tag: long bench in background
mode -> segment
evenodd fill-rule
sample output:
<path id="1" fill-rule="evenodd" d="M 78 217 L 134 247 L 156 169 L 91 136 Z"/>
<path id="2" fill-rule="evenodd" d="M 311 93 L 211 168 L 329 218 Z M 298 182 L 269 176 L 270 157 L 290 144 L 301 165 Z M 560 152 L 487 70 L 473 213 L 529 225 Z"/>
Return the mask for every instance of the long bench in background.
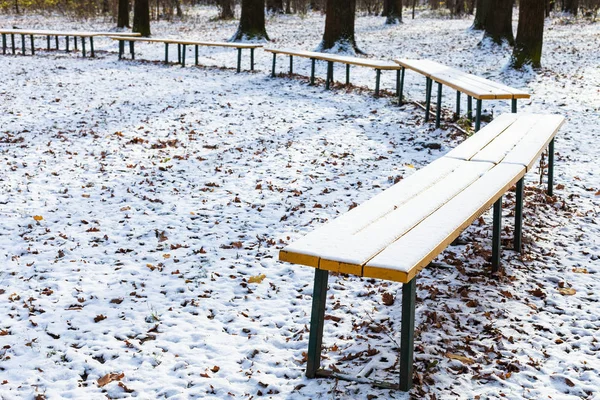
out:
<path id="1" fill-rule="evenodd" d="M 320 363 L 329 271 L 399 282 L 403 284 L 402 297 L 400 372 L 399 384 L 369 382 L 379 386 L 407 391 L 412 387 L 416 280 L 417 274 L 433 260 L 475 220 L 493 205 L 492 251 L 491 268 L 494 273 L 500 268 L 502 196 L 516 184 L 515 236 L 514 247 L 520 251 L 521 243 L 524 175 L 533 168 L 535 162 L 545 148 L 549 148 L 548 179 L 548 193 L 552 195 L 554 158 L 554 137 L 565 120 L 562 116 L 553 115 L 506 114 L 499 117 L 447 154 L 361 205 L 320 227 L 281 250 L 278 258 L 282 261 L 314 267 L 315 271 L 306 374 L 309 378 L 334 376 L 340 379 L 357 380 L 346 375 L 322 369 Z M 364 376 L 357 378 L 359 382 L 368 381 Z"/>
<path id="2" fill-rule="evenodd" d="M 437 93 L 436 128 L 440 127 L 440 120 L 442 89 L 442 84 L 457 90 L 456 107 L 456 114 L 460 116 L 461 93 L 467 94 L 468 113 L 469 119 L 472 119 L 472 99 L 475 98 L 477 102 L 476 107 L 475 132 L 480 129 L 482 104 L 482 100 L 511 100 L 512 113 L 517 113 L 517 99 L 530 99 L 530 94 L 522 90 L 513 88 L 490 80 L 449 67 L 434 61 L 422 59 L 418 60 L 412 59 L 398 59 L 394 61 L 401 67 L 399 102 L 402 103 L 402 94 L 404 83 L 405 70 L 409 69 L 426 77 L 426 112 L 425 121 L 429 119 L 432 85 L 433 81 L 438 84 Z"/>
<path id="3" fill-rule="evenodd" d="M 311 72 L 310 81 L 314 86 L 315 80 L 315 66 L 316 60 L 327 61 L 327 68 L 326 89 L 330 89 L 330 85 L 334 80 L 334 74 L 333 63 L 341 63 L 346 65 L 346 84 L 350 84 L 350 65 L 372 68 L 376 70 L 376 76 L 375 95 L 378 96 L 380 91 L 380 78 L 382 70 L 392 70 L 397 71 L 397 94 L 399 89 L 400 69 L 402 68 L 394 62 L 355 57 L 343 56 L 319 52 L 289 49 L 284 49 L 264 48 L 265 51 L 273 54 L 272 71 L 272 77 L 275 77 L 276 69 L 276 58 L 278 54 L 289 56 L 289 74 L 293 73 L 293 56 L 311 59 Z"/>
<path id="4" fill-rule="evenodd" d="M 125 51 L 125 42 L 129 42 L 129 48 L 132 59 L 135 59 L 135 55 L 134 42 L 164 43 L 165 47 L 165 63 L 169 63 L 169 44 L 177 45 L 178 51 L 178 61 L 184 68 L 186 58 L 187 46 L 195 46 L 195 65 L 199 65 L 199 46 L 214 47 L 236 48 L 238 50 L 237 65 L 237 72 L 241 72 L 241 65 L 242 49 L 250 49 L 250 70 L 254 70 L 254 50 L 262 47 L 262 44 L 247 43 L 227 42 L 194 41 L 182 39 L 158 38 L 132 38 L 124 37 L 120 36 L 111 36 L 110 38 L 119 42 L 119 59 L 123 58 Z"/>
<path id="5" fill-rule="evenodd" d="M 95 57 L 94 48 L 94 43 L 93 39 L 100 36 L 105 37 L 118 35 L 122 36 L 133 37 L 140 36 L 139 33 L 96 32 L 64 31 L 40 30 L 10 29 L 0 29 L 0 33 L 2 37 L 2 48 L 3 54 L 7 54 L 8 45 L 7 36 L 10 36 L 11 42 L 12 54 L 16 54 L 16 50 L 15 35 L 21 35 L 21 42 L 22 54 L 26 55 L 26 36 L 30 37 L 31 55 L 35 55 L 35 49 L 34 36 L 45 36 L 47 43 L 47 50 L 51 51 L 51 38 L 54 37 L 55 45 L 55 49 L 59 50 L 59 37 L 65 37 L 65 48 L 66 52 L 70 52 L 70 42 L 69 38 L 73 36 L 74 44 L 74 50 L 78 50 L 78 38 L 81 38 L 82 56 L 86 58 L 86 38 L 89 38 L 90 44 L 90 52 L 92 57 Z"/>

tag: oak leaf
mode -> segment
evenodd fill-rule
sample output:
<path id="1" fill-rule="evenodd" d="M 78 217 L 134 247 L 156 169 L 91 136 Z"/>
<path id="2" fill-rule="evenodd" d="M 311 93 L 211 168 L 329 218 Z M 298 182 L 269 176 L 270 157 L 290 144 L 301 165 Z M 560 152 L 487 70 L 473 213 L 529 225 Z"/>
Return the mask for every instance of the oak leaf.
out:
<path id="1" fill-rule="evenodd" d="M 100 378 L 99 378 L 97 382 L 99 387 L 103 387 L 110 383 L 114 381 L 119 381 L 124 378 L 125 374 L 123 373 L 110 373 L 106 375 Z"/>

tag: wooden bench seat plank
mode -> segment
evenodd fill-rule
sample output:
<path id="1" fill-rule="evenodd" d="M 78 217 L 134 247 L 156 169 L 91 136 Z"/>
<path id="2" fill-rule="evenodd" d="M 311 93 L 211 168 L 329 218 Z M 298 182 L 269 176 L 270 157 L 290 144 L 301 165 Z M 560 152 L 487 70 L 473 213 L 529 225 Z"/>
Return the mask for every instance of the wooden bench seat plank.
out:
<path id="1" fill-rule="evenodd" d="M 320 259 L 319 268 L 337 272 L 361 274 L 363 265 L 383 250 L 430 216 L 437 210 L 478 179 L 488 170 L 495 166 L 490 163 L 474 163 L 464 162 L 461 166 L 446 177 L 393 211 L 379 219 L 355 234 L 340 241 L 331 239 L 326 245 L 321 244 L 319 251 Z"/>
<path id="2" fill-rule="evenodd" d="M 138 33 L 130 33 L 108 32 L 95 32 L 73 31 L 63 31 L 41 30 L 8 29 L 0 29 L 0 34 L 19 34 L 39 36 L 71 36 L 84 37 L 107 36 L 137 37 L 142 35 Z"/>
<path id="3" fill-rule="evenodd" d="M 430 263 L 437 255 L 459 236 L 461 232 L 484 212 L 525 174 L 525 167 L 514 164 L 500 164 L 490 170 L 474 183 L 439 209 L 428 218 L 367 263 L 363 269 L 363 277 L 383 279 L 407 283 L 424 267 Z"/>
<path id="4" fill-rule="evenodd" d="M 498 136 L 504 132 L 509 126 L 513 124 L 518 117 L 518 114 L 503 114 L 490 122 L 484 129 L 477 132 L 446 154 L 445 157 L 460 159 L 465 160 L 469 160 Z"/>
<path id="5" fill-rule="evenodd" d="M 526 167 L 528 173 L 533 167 L 536 161 L 547 147 L 549 143 L 556 135 L 558 131 L 565 121 L 564 117 L 557 115 L 549 115 L 544 117 L 542 121 L 521 140 L 516 147 L 511 150 L 502 161 L 502 163 L 509 163 L 523 165 Z"/>
<path id="6" fill-rule="evenodd" d="M 497 163 L 501 162 L 506 156 L 531 130 L 540 128 L 540 124 L 543 124 L 544 120 L 547 116 L 539 115 L 523 115 L 500 135 L 493 140 L 485 147 L 470 159 L 472 161 L 481 161 Z"/>
<path id="7" fill-rule="evenodd" d="M 264 50 L 271 53 L 302 57 L 305 58 L 312 58 L 324 61 L 330 61 L 353 65 L 373 68 L 383 70 L 396 70 L 400 69 L 400 66 L 393 62 L 389 61 L 375 60 L 372 59 L 337 55 L 326 53 L 292 49 L 282 48 L 283 49 L 265 48 Z"/>
<path id="8" fill-rule="evenodd" d="M 328 243 L 336 237 L 346 238 L 356 233 L 376 220 L 380 219 L 447 176 L 464 163 L 460 160 L 447 158 L 440 158 L 369 200 L 369 204 L 364 203 L 335 219 L 318 228 L 314 231 L 289 245 L 280 251 L 280 260 L 318 268 L 319 263 L 319 253 L 317 249 Z"/>
<path id="9" fill-rule="evenodd" d="M 241 48 L 245 49 L 258 48 L 262 47 L 262 44 L 245 43 L 227 42 L 214 42 L 202 41 L 184 40 L 168 38 L 127 38 L 120 36 L 114 35 L 109 38 L 115 40 L 122 40 L 139 42 L 158 43 L 178 44 L 185 45 L 190 45 L 222 47 Z"/>

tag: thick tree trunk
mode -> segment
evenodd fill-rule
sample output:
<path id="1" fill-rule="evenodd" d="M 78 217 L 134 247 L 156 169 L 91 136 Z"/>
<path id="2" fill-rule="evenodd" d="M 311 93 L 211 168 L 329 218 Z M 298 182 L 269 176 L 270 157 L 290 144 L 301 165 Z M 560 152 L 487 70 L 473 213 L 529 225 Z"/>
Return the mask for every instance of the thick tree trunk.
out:
<path id="1" fill-rule="evenodd" d="M 217 3 L 220 11 L 219 14 L 219 19 L 227 20 L 235 18 L 234 17 L 234 1 L 232 0 L 218 0 Z"/>
<path id="2" fill-rule="evenodd" d="M 150 23 L 149 0 L 135 0 L 134 7 L 133 32 L 140 33 L 143 37 L 151 36 Z"/>
<path id="3" fill-rule="evenodd" d="M 284 9 L 283 0 L 267 0 L 266 3 L 267 10 L 268 12 L 277 13 L 283 13 Z"/>
<path id="4" fill-rule="evenodd" d="M 327 0 L 326 5 L 326 17 L 324 35 L 321 43 L 319 47 L 321 51 L 333 50 L 337 52 L 362 53 L 357 47 L 355 39 L 355 20 L 356 0 Z"/>
<path id="5" fill-rule="evenodd" d="M 564 0 L 563 7 L 563 11 L 572 15 L 577 16 L 579 3 L 579 0 Z"/>
<path id="6" fill-rule="evenodd" d="M 402 12 L 403 4 L 402 0 L 384 0 L 384 15 L 386 18 L 386 24 L 395 24 L 402 23 Z"/>
<path id="7" fill-rule="evenodd" d="M 545 15 L 545 0 L 520 0 L 519 15 L 519 20 L 516 39 L 511 60 L 511 65 L 515 68 L 520 68 L 524 65 L 528 64 L 535 68 L 541 68 L 541 59 L 543 40 L 543 30 Z"/>
<path id="8" fill-rule="evenodd" d="M 129 18 L 129 0 L 119 0 L 118 3 L 118 10 L 117 27 L 120 28 L 130 27 Z"/>
<path id="9" fill-rule="evenodd" d="M 456 0 L 456 3 L 454 4 L 453 13 L 455 15 L 461 16 L 462 15 L 465 13 L 464 2 L 464 0 Z"/>
<path id="10" fill-rule="evenodd" d="M 504 41 L 507 41 L 510 45 L 514 45 L 514 36 L 512 30 L 512 22 L 513 0 L 484 0 L 492 3 L 484 25 L 484 38 L 487 37 L 491 39 L 494 43 L 500 44 Z"/>
<path id="11" fill-rule="evenodd" d="M 265 26 L 265 0 L 242 0 L 241 5 L 241 13 L 240 22 L 236 34 L 232 37 L 231 41 L 242 41 L 247 40 L 260 41 L 269 40 Z"/>
<path id="12" fill-rule="evenodd" d="M 489 13 L 491 4 L 491 0 L 476 0 L 476 5 L 475 18 L 471 29 L 476 30 L 484 30 Z"/>

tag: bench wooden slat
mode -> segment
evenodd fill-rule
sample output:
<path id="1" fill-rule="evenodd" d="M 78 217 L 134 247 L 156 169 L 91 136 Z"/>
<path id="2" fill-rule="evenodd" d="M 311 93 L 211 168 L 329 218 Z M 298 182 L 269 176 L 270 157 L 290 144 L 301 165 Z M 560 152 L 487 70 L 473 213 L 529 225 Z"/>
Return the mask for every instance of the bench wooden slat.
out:
<path id="1" fill-rule="evenodd" d="M 85 37 L 108 36 L 136 37 L 142 36 L 138 33 L 130 33 L 108 32 L 95 32 L 73 31 L 63 31 L 41 30 L 8 29 L 0 29 L 0 34 L 19 34 L 39 36 L 70 36 Z"/>
<path id="2" fill-rule="evenodd" d="M 518 117 L 518 114 L 512 113 L 514 114 L 504 114 L 491 121 L 484 129 L 477 132 L 460 144 L 446 154 L 445 157 L 460 159 L 465 160 L 469 160 L 509 127 L 509 126 L 513 124 Z"/>
<path id="3" fill-rule="evenodd" d="M 260 48 L 264 45 L 260 44 L 248 43 L 226 42 L 221 42 L 199 41 L 178 39 L 166 38 L 126 38 L 119 35 L 114 35 L 109 37 L 110 39 L 122 41 L 122 40 L 139 42 L 158 43 L 178 44 L 185 45 L 193 45 L 213 47 L 224 47 L 248 49 L 255 48 Z"/>
<path id="4" fill-rule="evenodd" d="M 383 279 L 407 283 L 424 267 L 430 263 L 438 254 L 460 235 L 460 233 L 484 212 L 513 185 L 525 175 L 525 167 L 514 164 L 499 164 L 486 173 L 478 180 L 435 212 L 428 218 L 367 263 L 363 270 L 363 277 Z"/>
<path id="5" fill-rule="evenodd" d="M 509 163 L 522 165 L 526 166 L 527 173 L 532 169 L 536 161 L 552 139 L 554 138 L 558 131 L 565 121 L 564 117 L 557 115 L 549 115 L 544 117 L 540 124 L 537 125 L 535 129 L 530 130 L 526 136 L 519 142 L 517 146 L 510 151 L 502 161 L 502 163 Z M 547 133 L 552 132 L 551 135 Z"/>
<path id="6" fill-rule="evenodd" d="M 389 61 L 376 60 L 364 58 L 344 56 L 326 53 L 291 49 L 284 48 L 280 49 L 266 48 L 264 50 L 271 53 L 295 56 L 306 58 L 312 58 L 324 61 L 330 61 L 353 65 L 373 68 L 383 70 L 397 70 L 401 68 L 396 63 Z"/>

